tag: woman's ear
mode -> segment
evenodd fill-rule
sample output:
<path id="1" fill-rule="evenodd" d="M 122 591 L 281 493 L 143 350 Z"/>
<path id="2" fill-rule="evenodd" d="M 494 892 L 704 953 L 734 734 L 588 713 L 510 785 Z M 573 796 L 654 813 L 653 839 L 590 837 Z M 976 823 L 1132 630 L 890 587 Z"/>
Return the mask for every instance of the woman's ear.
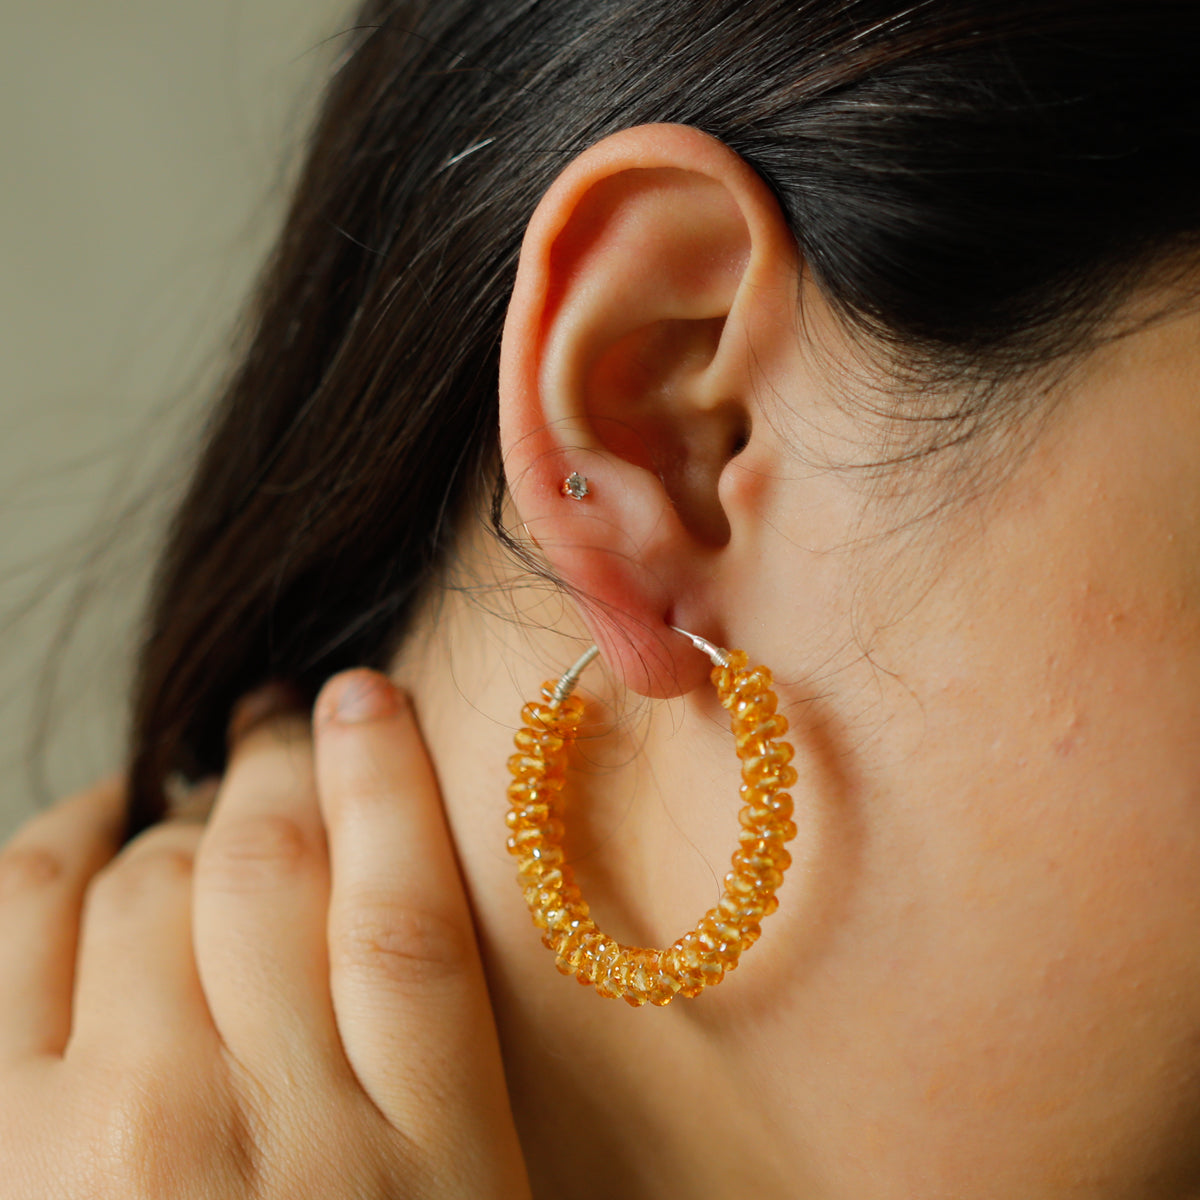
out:
<path id="1" fill-rule="evenodd" d="M 502 345 L 500 384 L 501 437 L 507 483 L 517 511 L 557 574 L 579 599 L 592 635 L 629 687 L 650 697 L 675 695 L 699 685 L 710 666 L 670 625 L 719 639 L 727 614 L 719 583 L 722 562 L 753 512 L 754 489 L 731 484 L 730 461 L 768 471 L 779 447 L 754 418 L 756 391 L 779 361 L 795 354 L 799 275 L 796 245 L 773 195 L 753 170 L 722 143 L 688 126 L 652 125 L 625 130 L 600 142 L 573 161 L 543 198 L 527 230 Z M 586 481 L 587 494 L 577 499 L 563 484 L 574 475 Z"/>

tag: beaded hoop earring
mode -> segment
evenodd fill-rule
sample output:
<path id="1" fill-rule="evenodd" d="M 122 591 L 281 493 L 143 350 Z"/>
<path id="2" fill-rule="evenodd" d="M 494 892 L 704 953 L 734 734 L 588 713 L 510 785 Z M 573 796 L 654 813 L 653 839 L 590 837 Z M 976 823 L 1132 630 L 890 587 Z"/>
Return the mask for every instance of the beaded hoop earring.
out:
<path id="1" fill-rule="evenodd" d="M 722 980 L 761 933 L 760 921 L 778 908 L 776 892 L 792 859 L 785 845 L 796 833 L 791 798 L 782 790 L 796 783 L 792 746 L 780 740 L 789 724 L 777 711 L 771 673 L 764 666 L 750 667 L 744 651 L 725 651 L 692 634 L 676 629 L 714 662 L 711 677 L 723 706 L 729 711 L 742 773 L 739 849 L 734 853 L 719 903 L 705 914 L 696 927 L 663 950 L 626 946 L 603 934 L 593 921 L 562 850 L 565 764 L 583 716 L 583 702 L 572 693 L 583 671 L 599 653 L 595 645 L 557 681 L 544 683 L 541 700 L 523 706 L 523 725 L 514 738 L 518 753 L 509 759 L 508 850 L 518 858 L 518 879 L 535 924 L 543 931 L 542 942 L 556 954 L 556 968 L 608 998 L 622 998 L 632 1006 L 669 1004 L 677 995 L 690 998 Z"/>

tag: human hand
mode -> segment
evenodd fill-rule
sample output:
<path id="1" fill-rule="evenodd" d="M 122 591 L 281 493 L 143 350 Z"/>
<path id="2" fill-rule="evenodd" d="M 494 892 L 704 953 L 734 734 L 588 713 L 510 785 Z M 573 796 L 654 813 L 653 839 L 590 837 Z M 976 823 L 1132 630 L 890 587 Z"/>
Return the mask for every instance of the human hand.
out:
<path id="1" fill-rule="evenodd" d="M 529 1187 L 507 1097 L 497 1038 L 467 903 L 430 766 L 408 705 L 382 675 L 354 670 L 329 681 L 317 702 L 314 718 L 276 715 L 238 738 L 207 825 L 169 820 L 116 851 L 125 797 L 117 781 L 71 797 L 29 821 L 0 853 L 0 1200 L 132 1200 L 174 1198 L 297 1200 L 526 1197 Z"/>

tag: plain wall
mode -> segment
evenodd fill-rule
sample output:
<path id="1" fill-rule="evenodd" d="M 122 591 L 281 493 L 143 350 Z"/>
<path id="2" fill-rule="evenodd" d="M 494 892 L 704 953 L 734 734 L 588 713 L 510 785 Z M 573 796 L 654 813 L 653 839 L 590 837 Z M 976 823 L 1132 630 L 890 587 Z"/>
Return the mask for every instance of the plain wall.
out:
<path id="1" fill-rule="evenodd" d="M 4 35 L 0 42 L 0 630 L 0 837 L 36 805 L 93 781 L 120 765 L 133 629 L 156 536 L 179 479 L 171 464 L 193 440 L 225 358 L 225 339 L 279 220 L 307 120 L 339 50 L 353 7 L 344 0 L 74 0 L 3 0 Z M 47 697 L 47 655 L 62 639 L 61 622 L 75 614 L 82 619 L 60 662 L 57 691 Z M 31 758 L 31 738 L 49 717 L 50 740 L 39 757 Z"/>

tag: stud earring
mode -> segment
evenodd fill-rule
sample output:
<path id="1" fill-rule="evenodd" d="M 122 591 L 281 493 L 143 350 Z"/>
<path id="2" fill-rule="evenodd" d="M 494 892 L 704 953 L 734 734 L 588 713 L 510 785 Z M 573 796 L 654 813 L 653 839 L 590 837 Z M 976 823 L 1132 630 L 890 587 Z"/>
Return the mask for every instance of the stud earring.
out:
<path id="1" fill-rule="evenodd" d="M 604 934 L 593 921 L 562 849 L 565 765 L 583 717 L 583 701 L 572 694 L 581 674 L 600 652 L 594 645 L 560 679 L 543 684 L 541 700 L 525 704 L 509 767 L 508 850 L 518 859 L 518 879 L 534 922 L 543 931 L 542 942 L 555 953 L 556 968 L 608 998 L 620 997 L 632 1006 L 669 1004 L 677 995 L 690 998 L 722 980 L 761 934 L 760 921 L 778 908 L 776 892 L 792 859 L 784 844 L 796 835 L 791 798 L 782 790 L 796 783 L 792 746 L 780 739 L 789 726 L 777 709 L 770 671 L 761 666 L 749 667 L 745 652 L 724 650 L 692 634 L 676 628 L 715 664 L 711 676 L 723 706 L 729 711 L 742 773 L 739 845 L 717 906 L 705 913 L 695 928 L 664 949 L 625 946 Z"/>
<path id="2" fill-rule="evenodd" d="M 581 500 L 590 494 L 589 481 L 575 471 L 561 484 L 560 490 L 563 495 L 577 500 Z"/>

